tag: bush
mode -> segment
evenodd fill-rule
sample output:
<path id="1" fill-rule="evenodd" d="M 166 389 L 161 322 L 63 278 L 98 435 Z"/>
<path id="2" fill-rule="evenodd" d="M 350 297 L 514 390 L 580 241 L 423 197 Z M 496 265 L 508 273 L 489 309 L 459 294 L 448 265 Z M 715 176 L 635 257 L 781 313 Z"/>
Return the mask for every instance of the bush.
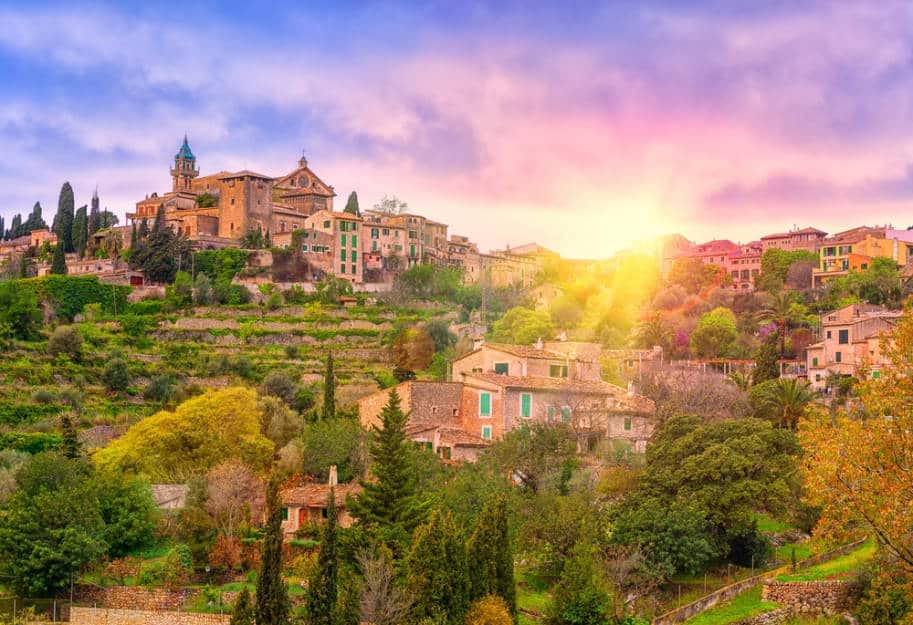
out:
<path id="1" fill-rule="evenodd" d="M 118 356 L 111 359 L 105 367 L 102 373 L 102 381 L 106 389 L 113 392 L 122 392 L 127 390 L 131 381 L 131 376 L 126 361 L 121 357 Z"/>
<path id="2" fill-rule="evenodd" d="M 32 395 L 32 399 L 35 403 L 42 404 L 49 404 L 53 403 L 57 400 L 57 396 L 52 392 L 46 389 L 37 389 Z"/>
<path id="3" fill-rule="evenodd" d="M 299 385 L 296 376 L 285 371 L 275 370 L 269 373 L 265 378 L 260 387 L 260 394 L 277 397 L 290 406 L 294 403 L 298 392 Z"/>
<path id="4" fill-rule="evenodd" d="M 773 548 L 769 539 L 758 531 L 756 521 L 741 528 L 737 528 L 731 532 L 727 538 L 729 549 L 729 561 L 743 567 L 759 567 L 766 563 L 773 553 Z"/>
<path id="5" fill-rule="evenodd" d="M 285 347 L 285 353 L 287 358 L 292 359 L 297 359 L 300 353 L 300 349 L 298 345 L 290 344 Z"/>
<path id="6" fill-rule="evenodd" d="M 0 325 L 4 326 L 4 334 L 12 338 L 27 340 L 37 338 L 42 319 L 42 315 L 34 292 L 20 288 L 20 281 L 0 282 Z"/>
<path id="7" fill-rule="evenodd" d="M 83 340 L 78 327 L 70 325 L 65 326 L 60 326 L 55 329 L 49 339 L 47 348 L 48 354 L 55 357 L 62 354 L 66 355 L 74 361 L 80 360 L 82 353 L 82 348 Z"/>
<path id="8" fill-rule="evenodd" d="M 105 312 L 123 311 L 127 309 L 127 296 L 131 289 L 125 286 L 117 286 L 101 283 L 96 276 L 78 276 L 53 275 L 40 278 L 31 278 L 5 283 L 15 290 L 20 290 L 24 293 L 31 293 L 37 301 L 48 302 L 53 306 L 55 313 L 63 319 L 70 320 L 83 311 L 86 304 L 99 303 Z"/>
<path id="9" fill-rule="evenodd" d="M 465 618 L 465 625 L 512 625 L 513 621 L 508 607 L 503 598 L 495 595 L 490 595 L 480 599 L 473 603 Z"/>
<path id="10" fill-rule="evenodd" d="M 151 380 L 143 392 L 143 396 L 146 400 L 164 404 L 176 398 L 178 392 L 177 381 L 174 375 L 170 374 L 164 374 L 156 377 Z"/>

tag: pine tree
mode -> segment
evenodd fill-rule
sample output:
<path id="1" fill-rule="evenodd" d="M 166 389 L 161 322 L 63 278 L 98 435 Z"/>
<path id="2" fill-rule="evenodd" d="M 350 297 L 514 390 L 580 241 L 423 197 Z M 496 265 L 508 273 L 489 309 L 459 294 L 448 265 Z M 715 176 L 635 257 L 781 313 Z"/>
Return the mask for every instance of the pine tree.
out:
<path id="1" fill-rule="evenodd" d="M 338 573 L 337 538 L 337 525 L 335 499 L 335 490 L 331 487 L 327 504 L 327 520 L 323 529 L 317 565 L 312 577 L 309 581 L 306 600 L 306 612 L 308 616 L 308 625 L 334 625 L 336 618 L 336 608 L 338 596 L 337 581 Z"/>
<path id="2" fill-rule="evenodd" d="M 63 453 L 67 458 L 74 459 L 79 458 L 81 454 L 81 448 L 75 424 L 70 414 L 64 413 L 60 419 L 61 438 L 62 436 L 61 448 Z"/>
<path id="3" fill-rule="evenodd" d="M 473 563 L 470 570 L 471 586 L 471 599 L 476 600 L 489 595 L 497 595 L 503 598 L 514 615 L 516 611 L 516 589 L 514 576 L 513 557 L 508 529 L 507 504 L 503 495 L 487 501 L 477 519 L 475 527 L 468 544 L 469 561 Z"/>
<path id="4" fill-rule="evenodd" d="M 64 250 L 64 245 L 59 239 L 54 249 L 54 250 L 50 273 L 57 275 L 65 275 L 67 272 L 66 260 Z"/>
<path id="5" fill-rule="evenodd" d="M 357 194 L 356 191 L 352 191 L 348 197 L 344 212 L 352 214 L 360 217 L 360 212 Z"/>
<path id="6" fill-rule="evenodd" d="M 336 384 L 336 379 L 334 373 L 334 363 L 331 351 L 327 357 L 324 381 L 324 396 L 322 412 L 322 418 L 326 420 L 335 418 L 336 414 L 335 396 Z"/>
<path id="7" fill-rule="evenodd" d="M 249 590 L 245 587 L 238 596 L 233 607 L 230 621 L 230 625 L 254 625 L 255 620 L 254 615 L 254 611 Z"/>
<path id="8" fill-rule="evenodd" d="M 420 526 L 416 531 L 407 562 L 408 585 L 415 599 L 414 614 L 417 620 L 428 618 L 434 620 L 445 618 L 446 622 L 454 625 L 461 624 L 470 604 L 470 585 L 467 555 L 463 540 L 449 511 L 436 511 L 425 525 Z"/>
<path id="9" fill-rule="evenodd" d="M 75 203 L 73 190 L 69 182 L 65 182 L 61 189 L 59 197 L 57 214 L 55 217 L 55 232 L 58 238 L 58 245 L 62 244 L 65 253 L 69 253 L 74 251 L 73 242 L 73 228 Z"/>
<path id="10" fill-rule="evenodd" d="M 87 206 L 83 205 L 76 212 L 73 223 L 72 232 L 72 239 L 74 250 L 77 254 L 78 258 L 83 259 L 88 241 L 88 227 Z"/>
<path id="11" fill-rule="evenodd" d="M 269 516 L 265 531 L 261 553 L 261 567 L 257 581 L 256 598 L 256 625 L 288 625 L 290 621 L 289 617 L 290 607 L 287 588 L 282 578 L 282 548 L 283 544 L 282 521 L 282 508 L 279 498 L 277 477 L 273 476 L 270 480 L 267 497 Z"/>
<path id="12" fill-rule="evenodd" d="M 779 363 L 778 365 L 779 352 L 778 333 L 771 332 L 762 342 L 756 354 L 756 365 L 752 373 L 752 384 L 756 385 L 768 380 L 779 379 Z"/>
<path id="13" fill-rule="evenodd" d="M 380 542 L 384 543 L 397 555 L 401 555 L 414 528 L 421 522 L 426 508 L 418 501 L 411 450 L 411 443 L 406 436 L 405 427 L 408 417 L 400 407 L 400 398 L 395 387 L 381 413 L 381 427 L 374 426 L 370 450 L 372 479 L 360 481 L 364 492 L 349 506 L 360 524 Z"/>

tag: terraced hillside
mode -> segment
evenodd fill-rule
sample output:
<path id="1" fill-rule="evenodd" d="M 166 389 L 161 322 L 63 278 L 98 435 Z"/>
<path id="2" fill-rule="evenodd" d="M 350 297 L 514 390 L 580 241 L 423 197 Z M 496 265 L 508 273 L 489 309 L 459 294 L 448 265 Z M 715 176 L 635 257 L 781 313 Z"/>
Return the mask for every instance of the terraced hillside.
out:
<path id="1" fill-rule="evenodd" d="M 397 330 L 436 317 L 456 319 L 455 311 L 432 305 L 396 309 L 380 306 L 337 308 L 314 303 L 266 311 L 255 305 L 204 307 L 173 313 L 143 314 L 143 305 L 130 306 L 124 315 L 103 314 L 97 306 L 91 306 L 73 322 L 83 341 L 79 353 L 49 350 L 50 327 L 45 328 L 39 341 L 14 341 L 0 356 L 0 447 L 33 452 L 55 443 L 58 415 L 67 410 L 76 413 L 89 436 L 104 438 L 162 407 L 204 388 L 236 384 L 257 385 L 274 369 L 295 373 L 304 387 L 322 381 L 326 354 L 332 350 L 339 387 L 336 400 L 343 406 L 378 388 L 377 379 L 391 379 L 392 364 L 387 346 Z M 110 390 L 111 362 L 124 361 L 129 374 L 128 388 L 120 392 Z"/>

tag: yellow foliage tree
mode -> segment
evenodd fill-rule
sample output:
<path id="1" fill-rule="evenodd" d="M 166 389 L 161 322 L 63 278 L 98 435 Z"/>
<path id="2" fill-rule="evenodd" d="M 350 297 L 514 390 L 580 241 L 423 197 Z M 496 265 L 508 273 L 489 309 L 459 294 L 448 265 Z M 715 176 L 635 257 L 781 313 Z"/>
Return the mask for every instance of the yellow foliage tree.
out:
<path id="1" fill-rule="evenodd" d="M 512 625 L 512 620 L 509 608 L 502 597 L 494 595 L 490 595 L 480 599 L 473 603 L 465 618 L 465 625 Z"/>
<path id="2" fill-rule="evenodd" d="M 161 411 L 131 427 L 126 434 L 95 454 L 94 459 L 99 469 L 139 474 L 153 481 L 181 480 L 195 474 L 204 473 L 227 459 L 238 459 L 257 471 L 265 471 L 274 455 L 274 443 L 261 434 L 263 405 L 254 391 L 242 387 L 208 391 L 179 405 L 173 412 Z"/>
<path id="3" fill-rule="evenodd" d="M 881 349 L 890 362 L 877 376 L 863 381 L 858 387 L 863 410 L 857 414 L 818 412 L 803 420 L 800 426 L 800 440 L 806 452 L 803 461 L 809 502 L 822 507 L 822 516 L 815 533 L 825 539 L 842 540 L 867 534 L 877 537 L 882 548 L 908 573 L 913 573 L 913 486 L 913 355 L 913 314 L 908 310 L 896 326 L 891 337 L 884 337 Z"/>

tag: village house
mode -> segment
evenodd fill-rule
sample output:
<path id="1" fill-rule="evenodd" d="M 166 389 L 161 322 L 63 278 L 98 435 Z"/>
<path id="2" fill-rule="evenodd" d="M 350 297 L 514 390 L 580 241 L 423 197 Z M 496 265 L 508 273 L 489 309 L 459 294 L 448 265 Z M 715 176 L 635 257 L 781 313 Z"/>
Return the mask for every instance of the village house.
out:
<path id="1" fill-rule="evenodd" d="M 317 483 L 309 482 L 281 490 L 280 497 L 282 504 L 282 530 L 286 540 L 292 539 L 299 530 L 308 526 L 322 524 L 327 518 L 330 492 L 333 490 L 337 524 L 341 527 L 349 527 L 353 520 L 347 508 L 346 497 L 361 493 L 361 486 L 356 483 L 338 484 L 337 466 L 331 466 L 327 483 Z"/>
<path id="2" fill-rule="evenodd" d="M 563 348 L 557 343 L 550 343 L 548 348 L 542 340 L 533 345 L 514 345 L 495 343 L 485 343 L 452 363 L 452 380 L 461 382 L 463 373 L 492 373 L 522 377 L 531 376 L 584 380 L 601 380 L 599 359 L 585 358 L 575 352 L 573 345 Z"/>
<path id="3" fill-rule="evenodd" d="M 750 292 L 754 290 L 757 279 L 761 271 L 762 245 L 760 241 L 756 241 L 740 246 L 739 250 L 730 253 L 722 266 L 731 279 L 730 289 L 741 292 Z"/>
<path id="4" fill-rule="evenodd" d="M 900 267 L 904 267 L 913 256 L 913 232 L 896 230 L 889 227 L 872 227 L 862 226 L 836 234 L 832 237 L 822 240 L 819 249 L 819 266 L 813 270 L 812 287 L 819 287 L 836 278 L 847 275 L 852 271 L 865 271 L 871 264 L 873 259 L 879 257 L 890 258 Z"/>
<path id="5" fill-rule="evenodd" d="M 602 350 L 601 355 L 602 363 L 620 378 L 626 381 L 641 380 L 643 376 L 660 370 L 665 365 L 664 351 L 661 346 L 655 346 L 651 349 L 618 349 Z"/>
<path id="6" fill-rule="evenodd" d="M 321 210 L 308 217 L 304 221 L 304 227 L 306 231 L 315 233 L 315 237 L 322 235 L 330 235 L 330 273 L 356 284 L 361 284 L 363 280 L 363 265 L 360 254 L 359 238 L 362 232 L 362 218 L 350 213 Z"/>
<path id="7" fill-rule="evenodd" d="M 817 253 L 822 241 L 827 235 L 827 233 L 812 227 L 807 227 L 800 229 L 795 229 L 788 232 L 775 233 L 763 236 L 760 241 L 763 251 L 770 249 L 779 249 L 787 251 L 797 251 L 802 250 Z"/>
<path id="8" fill-rule="evenodd" d="M 807 348 L 806 367 L 809 382 L 815 390 L 825 390 L 833 377 L 858 376 L 863 368 L 872 377 L 879 377 L 881 368 L 887 363 L 887 357 L 882 351 L 882 338 L 892 329 L 903 312 L 889 310 L 884 307 L 865 304 L 852 304 L 821 316 L 821 340 Z"/>

